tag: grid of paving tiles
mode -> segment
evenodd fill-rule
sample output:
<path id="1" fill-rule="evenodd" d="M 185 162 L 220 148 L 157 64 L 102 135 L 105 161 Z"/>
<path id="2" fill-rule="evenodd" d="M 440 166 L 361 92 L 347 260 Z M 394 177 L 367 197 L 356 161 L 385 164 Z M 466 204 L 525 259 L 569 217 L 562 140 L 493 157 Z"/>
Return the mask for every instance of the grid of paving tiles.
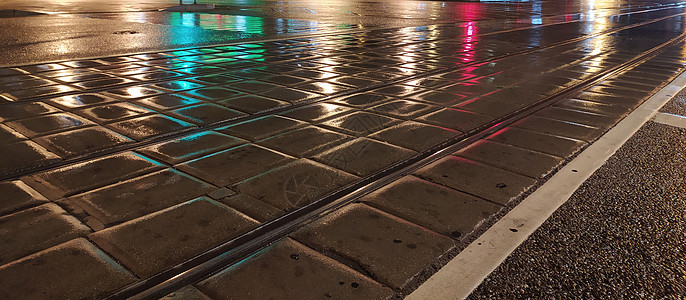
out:
<path id="1" fill-rule="evenodd" d="M 624 35 L 642 36 L 634 29 L 584 39 L 524 55 L 481 64 L 475 62 L 502 54 L 585 36 L 557 27 L 535 45 L 527 41 L 514 42 L 517 32 L 486 37 L 465 35 L 469 27 L 453 25 L 423 29 L 413 28 L 363 38 L 352 36 L 337 37 L 331 42 L 304 39 L 207 48 L 5 69 L 0 72 L 11 90 L 5 90 L 2 114 L 3 171 L 20 170 L 32 161 L 48 162 L 96 152 L 109 147 L 204 127 L 261 111 L 321 97 L 317 103 L 189 134 L 2 182 L 0 189 L 12 199 L 0 206 L 0 222 L 6 229 L 1 237 L 11 246 L 28 236 L 39 240 L 47 231 L 52 238 L 31 249 L 16 247 L 0 256 L 0 277 L 11 276 L 26 265 L 55 255 L 56 263 L 75 262 L 62 253 L 82 253 L 117 287 L 155 274 L 276 217 L 306 205 L 320 197 L 407 158 L 453 136 L 457 136 L 620 63 L 678 34 L 669 31 L 660 40 L 647 37 L 629 41 L 618 38 Z M 306 248 L 310 247 L 348 264 L 347 274 L 357 279 L 349 285 L 355 289 L 365 282 L 374 287 L 374 295 L 386 295 L 389 287 L 400 290 L 421 269 L 469 233 L 479 223 L 555 168 L 564 158 L 598 136 L 660 86 L 680 72 L 684 62 L 681 50 L 677 49 L 542 112 L 386 188 L 359 204 L 352 205 L 295 234 L 287 249 L 295 248 L 313 258 L 315 266 L 337 264 Z M 402 202 L 403 189 L 427 191 L 437 203 Z M 397 256 L 416 260 L 411 265 L 393 268 L 384 256 L 387 241 Z M 473 61 L 470 66 L 398 83 L 392 80 Z M 351 243 L 347 249 L 335 245 L 355 238 L 369 243 Z M 426 219 L 411 205 L 419 205 L 434 218 Z M 464 218 L 446 218 L 446 212 L 462 213 Z M 64 274 L 50 274 L 49 280 L 60 280 Z M 380 46 L 369 52 L 368 40 Z M 36 219 L 27 228 L 22 218 Z M 668 19 L 645 27 L 670 24 Z M 371 236 L 357 236 L 363 227 Z M 218 285 L 207 282 L 205 292 Z M 346 91 L 346 96 L 325 97 Z M 39 267 L 25 272 L 45 272 Z M 393 83 L 372 88 L 379 82 Z M 398 42 L 407 37 L 412 43 Z"/>

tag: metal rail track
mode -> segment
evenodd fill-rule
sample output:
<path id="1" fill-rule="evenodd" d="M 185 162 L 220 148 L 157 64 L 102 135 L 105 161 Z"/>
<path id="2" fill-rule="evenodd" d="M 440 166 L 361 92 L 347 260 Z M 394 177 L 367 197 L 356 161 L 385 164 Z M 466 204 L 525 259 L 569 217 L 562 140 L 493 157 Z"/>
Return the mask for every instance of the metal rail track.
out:
<path id="1" fill-rule="evenodd" d="M 532 114 L 561 101 L 608 78 L 630 69 L 657 55 L 686 38 L 686 33 L 683 33 L 621 64 L 597 74 L 590 78 L 497 119 L 482 125 L 475 129 L 446 141 L 409 159 L 396 164 L 323 197 L 310 204 L 277 219 L 266 223 L 242 235 L 174 267 L 145 280 L 129 285 L 112 294 L 108 299 L 147 299 L 160 297 L 181 287 L 198 281 L 222 269 L 239 262 L 257 251 L 286 236 L 295 230 L 372 192 L 428 164 L 459 150 Z"/>

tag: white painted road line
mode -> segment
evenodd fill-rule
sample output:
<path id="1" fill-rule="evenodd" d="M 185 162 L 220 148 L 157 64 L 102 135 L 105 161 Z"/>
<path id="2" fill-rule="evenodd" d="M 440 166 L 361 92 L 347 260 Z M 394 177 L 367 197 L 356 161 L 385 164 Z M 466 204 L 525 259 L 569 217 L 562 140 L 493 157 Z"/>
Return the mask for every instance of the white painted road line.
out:
<path id="1" fill-rule="evenodd" d="M 654 116 L 653 121 L 659 123 L 672 126 L 686 129 L 686 117 L 678 115 L 666 113 L 658 113 Z"/>
<path id="2" fill-rule="evenodd" d="M 581 184 L 599 168 L 665 104 L 686 85 L 686 73 L 683 73 L 668 85 L 650 98 L 554 175 L 543 185 L 508 213 L 405 299 L 464 299 L 523 242 L 539 227 L 564 203 L 568 200 Z"/>

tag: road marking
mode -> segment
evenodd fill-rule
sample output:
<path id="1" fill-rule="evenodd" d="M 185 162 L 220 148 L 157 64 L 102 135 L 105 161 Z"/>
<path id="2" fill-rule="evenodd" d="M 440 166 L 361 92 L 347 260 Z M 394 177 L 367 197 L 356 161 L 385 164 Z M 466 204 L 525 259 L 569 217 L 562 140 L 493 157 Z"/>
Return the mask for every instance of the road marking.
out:
<path id="1" fill-rule="evenodd" d="M 664 113 L 658 113 L 651 119 L 655 122 L 676 127 L 682 128 L 686 129 L 686 117 L 684 116 L 674 114 Z"/>
<path id="2" fill-rule="evenodd" d="M 421 299 L 464 299 L 523 242 L 556 210 L 571 197 L 581 184 L 599 168 L 632 136 L 648 121 L 656 115 L 659 109 L 686 85 L 686 72 L 682 74 L 650 98 L 554 175 L 544 184 L 496 223 L 406 298 L 410 300 Z"/>

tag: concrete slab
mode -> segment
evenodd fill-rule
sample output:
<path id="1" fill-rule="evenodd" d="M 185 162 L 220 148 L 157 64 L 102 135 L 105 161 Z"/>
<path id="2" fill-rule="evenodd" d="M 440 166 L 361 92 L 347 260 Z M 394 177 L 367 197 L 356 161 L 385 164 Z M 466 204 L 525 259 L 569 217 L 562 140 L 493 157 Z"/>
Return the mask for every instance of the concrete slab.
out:
<path id="1" fill-rule="evenodd" d="M 196 288 L 192 286 L 188 286 L 166 295 L 159 300 L 212 300 L 209 297 L 201 292 Z"/>
<path id="2" fill-rule="evenodd" d="M 219 186 L 226 186 L 256 175 L 278 166 L 285 164 L 295 159 L 283 154 L 275 152 L 266 148 L 248 144 L 213 154 L 183 163 L 177 166 L 179 169 L 208 181 Z"/>
<path id="3" fill-rule="evenodd" d="M 459 135 L 460 133 L 451 129 L 434 126 L 412 121 L 407 121 L 402 123 L 380 131 L 369 136 L 371 138 L 379 140 L 405 148 L 417 151 L 424 151 L 452 137 Z"/>
<path id="4" fill-rule="evenodd" d="M 219 122 L 234 119 L 246 115 L 244 113 L 224 107 L 219 105 L 206 103 L 208 104 L 201 104 L 182 108 L 169 112 L 173 116 L 195 124 L 205 126 Z"/>
<path id="5" fill-rule="evenodd" d="M 493 117 L 468 111 L 450 108 L 446 108 L 430 114 L 421 117 L 417 119 L 419 121 L 464 132 L 475 128 L 478 126 L 494 119 Z"/>
<path id="6" fill-rule="evenodd" d="M 299 120 L 310 122 L 315 122 L 320 121 L 338 116 L 355 110 L 351 108 L 339 105 L 332 104 L 328 103 L 320 103 L 316 104 L 310 105 L 304 107 L 289 111 L 282 115 Z"/>
<path id="7" fill-rule="evenodd" d="M 362 204 L 351 204 L 303 228 L 291 235 L 294 239 L 320 251 L 342 257 L 348 264 L 367 272 L 377 280 L 394 288 L 401 288 L 427 265 L 454 246 L 453 241 L 447 237 L 435 233 L 418 226 Z"/>
<path id="8" fill-rule="evenodd" d="M 313 159 L 326 164 L 355 175 L 362 176 L 367 176 L 379 171 L 390 166 L 395 162 L 408 158 L 416 154 L 414 151 L 365 138 L 358 138 L 315 156 Z"/>
<path id="9" fill-rule="evenodd" d="M 364 137 L 400 122 L 400 120 L 380 115 L 364 112 L 356 112 L 334 119 L 320 123 L 320 125 L 334 130 L 338 130 L 351 135 Z"/>
<path id="10" fill-rule="evenodd" d="M 358 177 L 306 159 L 301 159 L 247 180 L 236 185 L 234 189 L 285 211 L 291 211 L 304 206 L 319 198 L 359 179 Z"/>
<path id="11" fill-rule="evenodd" d="M 48 202 L 48 200 L 42 195 L 30 187 L 20 180 L 8 181 L 0 182 L 0 208 L 0 216 L 11 213 L 33 206 Z"/>
<path id="12" fill-rule="evenodd" d="M 535 183 L 534 179 L 494 167 L 459 157 L 452 156 L 440 160 L 418 170 L 415 174 L 432 182 L 438 183 L 452 188 L 461 191 L 504 205 L 524 192 Z"/>
<path id="13" fill-rule="evenodd" d="M 71 158 L 77 156 L 109 149 L 129 143 L 134 141 L 115 132 L 100 126 L 86 128 L 72 130 L 51 135 L 35 138 L 36 142 L 42 145 L 47 149 L 59 155 L 64 158 Z"/>
<path id="14" fill-rule="evenodd" d="M 454 154 L 472 160 L 484 163 L 533 178 L 541 178 L 553 171 L 556 167 L 562 163 L 562 158 L 530 150 L 485 140 L 480 140 Z"/>
<path id="15" fill-rule="evenodd" d="M 267 222 L 275 219 L 285 214 L 285 211 L 282 210 L 264 202 L 244 194 L 238 194 L 222 198 L 217 200 L 247 215 L 252 218 L 261 222 Z"/>
<path id="16" fill-rule="evenodd" d="M 132 152 L 126 152 L 63 167 L 38 173 L 25 177 L 26 182 L 53 200 L 83 192 L 131 178 L 143 174 L 162 169 L 164 167 L 159 163 L 146 158 Z"/>
<path id="17" fill-rule="evenodd" d="M 29 167 L 52 162 L 60 160 L 60 157 L 34 142 L 30 141 L 19 141 L 3 145 L 0 149 L 0 173 L 11 173 Z"/>
<path id="18" fill-rule="evenodd" d="M 28 137 L 34 137 L 62 131 L 74 129 L 94 124 L 94 123 L 75 115 L 64 113 L 52 114 L 30 118 L 7 122 L 5 124 L 22 134 Z"/>
<path id="19" fill-rule="evenodd" d="M 136 151 L 171 164 L 175 164 L 212 153 L 247 143 L 247 141 L 237 138 L 211 131 L 207 131 L 168 141 L 152 145 L 138 149 Z"/>
<path id="20" fill-rule="evenodd" d="M 559 157 L 565 157 L 577 151 L 587 143 L 578 140 L 552 135 L 521 129 L 514 127 L 510 127 L 494 133 L 485 140 L 498 142 L 515 146 L 521 148 L 528 149 L 548 154 Z"/>
<path id="21" fill-rule="evenodd" d="M 588 142 L 593 141 L 603 133 L 604 129 L 600 128 L 576 123 L 557 120 L 535 116 L 530 116 L 519 121 L 513 124 L 513 127 L 518 127 L 529 130 L 582 140 Z"/>
<path id="22" fill-rule="evenodd" d="M 286 153 L 290 154 L 296 157 L 307 157 L 315 155 L 351 139 L 351 137 L 340 133 L 313 126 L 308 126 L 301 128 L 259 141 L 258 144 Z"/>
<path id="23" fill-rule="evenodd" d="M 91 230 L 75 218 L 69 215 L 60 207 L 52 203 L 42 205 L 14 213 L 0 218 L 0 243 L 4 246 L 0 250 L 0 266 L 20 258 L 57 245 L 75 238 L 87 235 Z"/>
<path id="24" fill-rule="evenodd" d="M 150 115 L 113 123 L 107 125 L 107 127 L 126 136 L 138 141 L 148 138 L 176 132 L 194 127 L 193 124 L 169 117 L 160 115 Z"/>
<path id="25" fill-rule="evenodd" d="M 53 299 L 68 298 L 85 299 L 102 298 L 115 290 L 135 281 L 136 277 L 117 264 L 113 259 L 83 238 L 79 238 L 43 251 L 6 265 L 0 266 L 0 297 L 7 299 L 31 298 L 36 299 Z"/>
<path id="26" fill-rule="evenodd" d="M 216 130 L 217 131 L 254 141 L 260 140 L 277 134 L 292 130 L 305 125 L 305 123 L 292 119 L 279 116 L 270 116 L 234 125 Z"/>
<path id="27" fill-rule="evenodd" d="M 258 222 L 234 210 L 207 198 L 202 197 L 177 206 L 88 235 L 97 245 L 112 255 L 140 277 L 145 278 L 164 270 L 193 257 L 214 246 L 230 239 L 256 226 Z"/>
<path id="28" fill-rule="evenodd" d="M 274 299 L 278 298 L 289 299 L 324 298 L 341 299 L 386 299 L 392 295 L 392 290 L 376 282 L 349 268 L 344 265 L 292 240 L 286 238 L 248 258 L 245 262 L 227 269 L 197 284 L 198 289 L 214 299 Z M 265 281 L 271 284 L 265 285 Z"/>
<path id="29" fill-rule="evenodd" d="M 111 225 L 133 219 L 189 200 L 212 191 L 217 188 L 206 183 L 174 170 L 167 169 L 125 181 L 71 197 L 69 199 L 80 206 L 86 211 L 106 225 Z"/>
<path id="30" fill-rule="evenodd" d="M 411 176 L 406 176 L 401 179 L 360 199 L 360 201 L 411 222 L 439 233 L 459 240 L 465 237 L 502 208 L 502 206 L 458 191 Z"/>

